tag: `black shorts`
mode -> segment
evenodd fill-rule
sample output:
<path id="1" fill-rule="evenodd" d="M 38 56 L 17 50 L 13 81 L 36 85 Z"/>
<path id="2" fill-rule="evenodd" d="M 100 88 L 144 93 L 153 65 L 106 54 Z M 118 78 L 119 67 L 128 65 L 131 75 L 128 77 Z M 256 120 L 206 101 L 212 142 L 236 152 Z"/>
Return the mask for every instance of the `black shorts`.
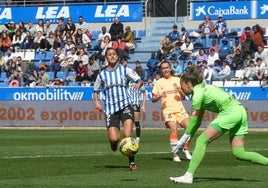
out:
<path id="1" fill-rule="evenodd" d="M 133 105 L 133 108 L 134 112 L 140 112 L 140 105 Z"/>
<path id="2" fill-rule="evenodd" d="M 120 120 L 122 123 L 126 120 L 131 119 L 133 122 L 134 120 L 134 113 L 133 108 L 130 104 L 129 106 L 127 106 L 121 110 L 120 110 L 117 112 L 111 115 L 107 115 L 106 118 L 106 126 L 107 128 L 112 127 L 117 127 L 120 131 Z"/>

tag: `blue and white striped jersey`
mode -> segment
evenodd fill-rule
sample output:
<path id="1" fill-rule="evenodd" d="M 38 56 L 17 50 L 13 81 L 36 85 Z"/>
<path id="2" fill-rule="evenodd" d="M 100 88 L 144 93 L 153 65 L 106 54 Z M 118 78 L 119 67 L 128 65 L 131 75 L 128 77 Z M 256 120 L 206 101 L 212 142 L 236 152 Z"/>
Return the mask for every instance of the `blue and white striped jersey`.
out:
<path id="1" fill-rule="evenodd" d="M 133 84 L 135 83 L 131 82 L 129 84 L 128 91 L 130 99 L 133 105 L 141 106 L 140 105 L 140 103 L 143 99 L 143 95 L 141 94 L 145 93 L 145 89 L 144 84 L 141 88 L 137 89 L 133 87 Z"/>
<path id="2" fill-rule="evenodd" d="M 106 68 L 97 76 L 94 86 L 94 92 L 98 92 L 102 91 L 104 95 L 104 110 L 107 115 L 110 115 L 115 113 L 122 109 L 131 104 L 131 101 L 128 94 L 128 84 L 127 79 L 131 79 L 135 82 L 139 81 L 140 79 L 139 75 L 133 70 L 127 67 L 125 67 L 121 65 L 117 65 L 116 69 L 110 70 Z"/>

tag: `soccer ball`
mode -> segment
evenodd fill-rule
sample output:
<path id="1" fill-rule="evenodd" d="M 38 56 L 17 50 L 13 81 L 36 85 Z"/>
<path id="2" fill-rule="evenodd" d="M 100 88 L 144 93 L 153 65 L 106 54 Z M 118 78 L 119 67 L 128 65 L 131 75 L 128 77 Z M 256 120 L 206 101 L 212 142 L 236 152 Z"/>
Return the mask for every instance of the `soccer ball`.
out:
<path id="1" fill-rule="evenodd" d="M 139 148 L 139 144 L 136 140 L 135 138 L 131 137 L 127 137 L 123 139 L 122 139 L 119 146 L 120 151 L 123 155 L 128 156 L 133 156 L 138 152 Z"/>

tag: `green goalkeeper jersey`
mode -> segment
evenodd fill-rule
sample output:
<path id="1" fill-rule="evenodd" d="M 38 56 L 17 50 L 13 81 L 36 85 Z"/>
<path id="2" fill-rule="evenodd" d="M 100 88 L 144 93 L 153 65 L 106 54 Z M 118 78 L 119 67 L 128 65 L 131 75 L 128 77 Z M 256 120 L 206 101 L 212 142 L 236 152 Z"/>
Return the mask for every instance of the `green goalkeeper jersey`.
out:
<path id="1" fill-rule="evenodd" d="M 202 83 L 195 86 L 194 87 L 192 98 L 192 112 L 189 123 L 186 130 L 186 133 L 191 135 L 192 137 L 201 124 L 203 115 L 206 109 L 207 110 L 211 112 L 220 113 L 225 111 L 227 112 L 229 108 L 233 108 L 236 106 L 241 106 L 241 103 L 235 99 L 228 93 L 222 89 L 218 87 L 211 85 L 207 85 Z"/>

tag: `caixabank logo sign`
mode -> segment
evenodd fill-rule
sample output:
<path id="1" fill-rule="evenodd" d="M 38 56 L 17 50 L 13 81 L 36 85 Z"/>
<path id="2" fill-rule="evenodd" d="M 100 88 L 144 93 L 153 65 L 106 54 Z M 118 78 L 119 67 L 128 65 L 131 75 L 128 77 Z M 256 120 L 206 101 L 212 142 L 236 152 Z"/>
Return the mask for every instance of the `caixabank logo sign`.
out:
<path id="1" fill-rule="evenodd" d="M 222 15 L 224 19 L 231 20 L 236 19 L 240 19 L 263 18 L 268 18 L 268 2 L 266 1 L 233 1 L 229 2 L 218 2 L 196 3 L 192 2 L 191 5 L 191 19 L 194 20 L 203 20 L 206 15 L 210 16 L 212 20 L 217 20 L 218 15 Z"/>
<path id="2" fill-rule="evenodd" d="M 141 4 L 114 4 L 110 5 L 106 4 L 104 5 L 94 5 L 72 6 L 50 6 L 28 7 L 0 7 L 0 24 L 3 24 L 12 20 L 16 22 L 22 21 L 26 22 L 31 21 L 34 23 L 38 23 L 38 19 L 49 20 L 53 23 L 57 23 L 58 18 L 62 18 L 67 19 L 68 17 L 72 17 L 74 22 L 77 22 L 79 16 L 83 16 L 85 21 L 90 23 L 101 22 L 112 22 L 114 17 L 119 17 L 120 21 L 137 22 L 142 22 L 142 8 Z M 27 14 L 24 13 L 27 12 Z"/>

